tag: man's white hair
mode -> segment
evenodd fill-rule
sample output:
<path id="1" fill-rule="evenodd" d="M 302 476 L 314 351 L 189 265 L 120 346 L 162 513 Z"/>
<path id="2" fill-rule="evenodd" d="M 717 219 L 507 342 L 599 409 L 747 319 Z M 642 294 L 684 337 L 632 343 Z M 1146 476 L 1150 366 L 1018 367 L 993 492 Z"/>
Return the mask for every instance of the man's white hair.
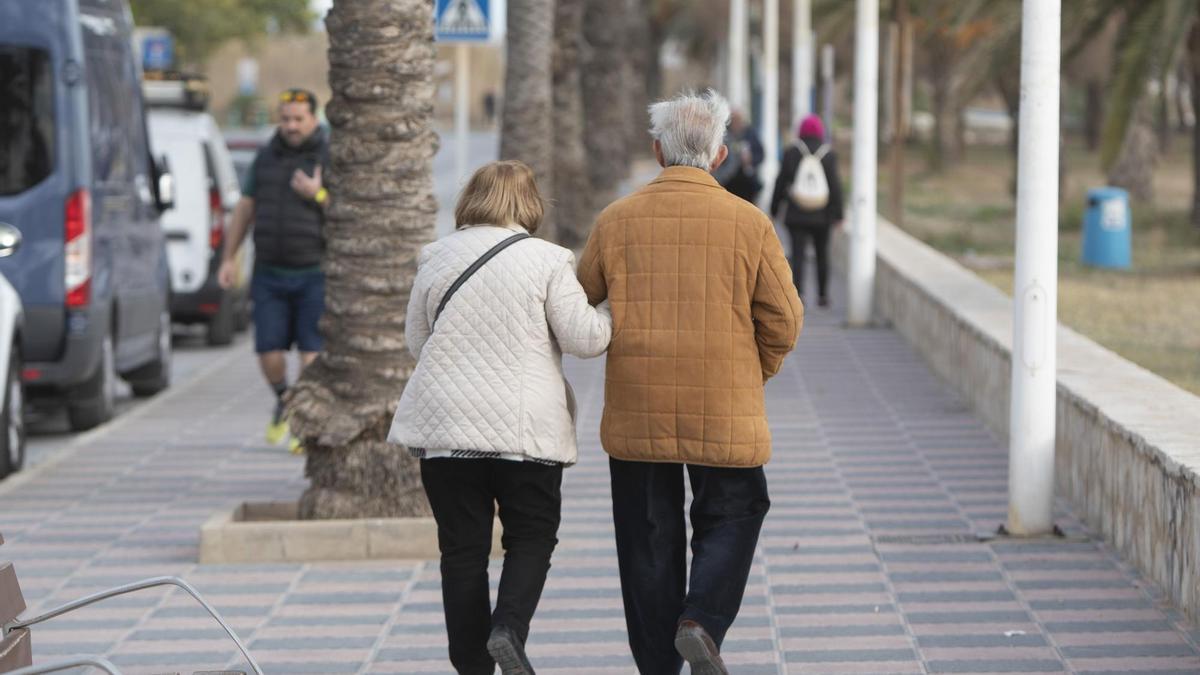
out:
<path id="1" fill-rule="evenodd" d="M 666 166 L 686 166 L 709 170 L 716 159 L 724 138 L 730 117 L 730 106 L 726 99 L 710 88 L 702 96 L 688 91 L 672 99 L 655 103 L 649 107 L 651 136 L 660 143 Z"/>

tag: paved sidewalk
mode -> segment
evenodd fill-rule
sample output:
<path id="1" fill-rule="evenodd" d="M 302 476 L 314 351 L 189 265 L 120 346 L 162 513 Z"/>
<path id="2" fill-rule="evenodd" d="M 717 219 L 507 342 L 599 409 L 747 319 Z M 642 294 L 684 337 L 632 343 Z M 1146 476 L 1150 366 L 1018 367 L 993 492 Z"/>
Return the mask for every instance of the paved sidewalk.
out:
<path id="1" fill-rule="evenodd" d="M 893 331 L 843 331 L 835 314 L 812 310 L 799 348 L 767 391 L 776 449 L 768 474 L 773 500 L 742 612 L 724 647 L 733 673 L 1107 672 L 1200 673 L 1199 633 L 1159 600 L 1159 595 L 1063 511 L 1058 520 L 1071 537 L 1064 541 L 955 543 L 955 537 L 993 531 L 1005 513 L 1006 451 L 937 380 Z M 268 673 L 447 673 L 437 563 L 198 566 L 198 526 L 217 509 L 238 501 L 294 498 L 304 487 L 302 460 L 264 445 L 260 438 L 271 401 L 247 349 L 223 358 L 191 384 L 127 416 L 58 463 L 0 490 L 0 530 L 8 541 L 0 553 L 15 560 L 33 611 L 106 587 L 151 575 L 178 574 L 193 582 L 234 623 Z M 567 369 L 580 397 L 581 463 L 566 473 L 561 540 L 528 650 L 540 673 L 631 673 L 612 540 L 606 460 L 597 443 L 603 363 L 570 361 Z M 153 591 L 85 610 L 34 630 L 34 653 L 39 662 L 71 654 L 104 654 L 130 673 L 149 673 L 234 665 L 232 646 L 181 593 Z"/>

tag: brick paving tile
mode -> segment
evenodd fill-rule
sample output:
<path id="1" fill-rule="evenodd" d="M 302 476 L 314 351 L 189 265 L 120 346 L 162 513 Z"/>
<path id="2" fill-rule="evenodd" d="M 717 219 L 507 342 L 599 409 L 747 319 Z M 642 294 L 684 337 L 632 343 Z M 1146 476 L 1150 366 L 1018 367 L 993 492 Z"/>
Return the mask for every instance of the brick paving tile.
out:
<path id="1" fill-rule="evenodd" d="M 846 331 L 836 314 L 813 309 L 799 348 L 767 390 L 776 450 L 768 471 L 772 502 L 740 615 L 723 647 L 732 671 L 739 674 L 1068 673 L 1200 673 L 1200 631 L 1162 601 L 1162 595 L 1088 532 L 1065 504 L 1058 504 L 1058 521 L 1070 539 L 976 542 L 973 535 L 993 533 L 1006 513 L 1007 451 L 890 330 Z M 176 574 L 190 580 L 238 630 L 268 673 L 448 673 L 437 562 L 386 561 L 256 565 L 198 565 L 198 528 L 215 511 L 241 502 L 295 499 L 304 488 L 303 460 L 260 440 L 271 401 L 247 350 L 219 358 L 181 393 L 150 404 L 145 412 L 97 435 L 65 461 L 9 490 L 0 484 L 0 525 L 33 612 L 99 589 L 149 576 Z M 569 360 L 565 366 L 580 399 L 581 462 L 565 473 L 561 540 L 527 647 L 540 673 L 631 673 L 613 541 L 607 463 L 597 441 L 603 364 Z M 35 629 L 34 650 L 38 662 L 73 655 L 104 655 L 132 674 L 240 667 L 233 646 L 190 598 L 177 591 L 156 590 L 95 606 Z M 491 567 L 493 591 L 500 565 Z"/>

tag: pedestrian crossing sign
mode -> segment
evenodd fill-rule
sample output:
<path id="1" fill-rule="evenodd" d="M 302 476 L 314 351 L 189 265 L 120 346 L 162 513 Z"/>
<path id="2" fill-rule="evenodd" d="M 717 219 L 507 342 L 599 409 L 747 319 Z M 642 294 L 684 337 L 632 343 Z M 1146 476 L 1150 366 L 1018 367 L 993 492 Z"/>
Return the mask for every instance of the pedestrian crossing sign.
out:
<path id="1" fill-rule="evenodd" d="M 436 39 L 443 42 L 466 41 L 488 41 L 490 34 L 489 7 L 488 0 L 437 0 L 436 11 Z"/>

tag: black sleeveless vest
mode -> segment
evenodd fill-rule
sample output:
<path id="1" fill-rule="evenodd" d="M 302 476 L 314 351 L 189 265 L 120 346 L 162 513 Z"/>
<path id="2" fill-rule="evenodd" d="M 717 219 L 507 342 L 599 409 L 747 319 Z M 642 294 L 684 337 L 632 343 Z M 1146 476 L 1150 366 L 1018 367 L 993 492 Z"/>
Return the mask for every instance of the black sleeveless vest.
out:
<path id="1" fill-rule="evenodd" d="M 327 169 L 328 147 L 325 131 L 319 127 L 298 149 L 288 146 L 277 132 L 268 145 L 261 150 L 253 166 L 255 173 L 255 205 L 254 238 L 256 261 L 267 265 L 296 268 L 316 266 L 321 263 L 324 250 L 323 224 L 324 216 L 320 206 L 296 193 L 290 185 L 295 170 L 300 169 L 311 176 L 319 163 L 323 172 Z"/>

